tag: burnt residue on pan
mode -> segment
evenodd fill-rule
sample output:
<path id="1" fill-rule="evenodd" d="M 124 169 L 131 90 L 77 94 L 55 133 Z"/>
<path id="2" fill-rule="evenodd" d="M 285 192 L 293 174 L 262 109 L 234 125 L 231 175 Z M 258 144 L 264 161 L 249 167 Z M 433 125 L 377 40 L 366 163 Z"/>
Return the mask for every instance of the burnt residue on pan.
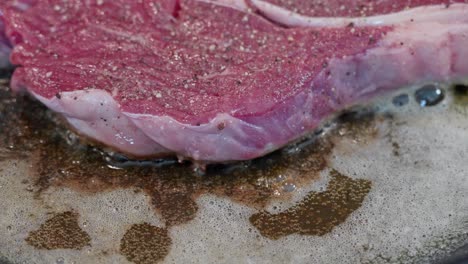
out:
<path id="1" fill-rule="evenodd" d="M 13 97 L 5 86 L 0 88 L 0 159 L 29 159 L 33 165 L 31 169 L 36 177 L 29 182 L 34 182 L 34 189 L 37 199 L 41 199 L 41 193 L 52 187 L 65 187 L 84 193 L 92 194 L 115 189 L 128 188 L 148 194 L 155 212 L 164 220 L 164 229 L 141 224 L 130 228 L 121 242 L 121 253 L 131 260 L 139 263 L 138 250 L 130 250 L 138 245 L 139 238 L 149 232 L 157 234 L 158 239 L 150 243 L 169 245 L 170 241 L 167 231 L 171 226 L 185 224 L 194 218 L 199 210 L 195 199 L 203 194 L 212 194 L 229 198 L 237 202 L 262 211 L 270 202 L 282 199 L 290 199 L 295 189 L 317 180 L 321 171 L 328 167 L 328 162 L 334 146 L 334 141 L 340 137 L 348 137 L 354 141 L 364 143 L 376 137 L 378 130 L 376 125 L 382 116 L 362 115 L 355 112 L 342 115 L 333 129 L 317 132 L 314 138 L 305 139 L 293 146 L 253 161 L 227 165 L 209 166 L 204 176 L 195 175 L 189 163 L 161 166 L 130 166 L 120 170 L 107 163 L 101 152 L 90 146 L 76 142 L 75 138 L 68 132 L 55 115 L 37 102 L 26 97 Z M 370 187 L 370 183 L 366 181 L 356 181 L 334 172 L 329 190 L 322 193 L 311 193 L 301 202 L 281 215 L 281 220 L 277 221 L 278 215 L 256 214 L 251 217 L 252 224 L 259 229 L 261 234 L 273 239 L 292 233 L 298 233 L 312 235 L 322 235 L 344 221 L 348 215 L 359 207 Z M 294 226 L 295 222 L 322 216 L 314 204 L 319 202 L 324 204 L 329 197 L 334 199 L 343 209 L 330 211 L 322 226 L 316 222 L 310 226 L 310 231 L 300 231 Z M 28 243 L 35 243 L 37 247 L 52 248 L 56 246 L 37 243 L 38 233 L 31 233 Z M 141 254 L 154 254 L 162 259 L 169 249 L 168 245 L 166 250 L 148 252 L 143 250 Z M 286 226 L 285 233 L 276 233 L 271 230 Z M 276 225 L 273 229 L 264 228 L 267 225 Z M 328 218 L 335 220 L 325 223 Z"/>
<path id="2" fill-rule="evenodd" d="M 147 223 L 146 223 L 132 225 L 126 232 L 121 240 L 120 251 L 128 260 L 138 264 L 151 264 L 163 260 L 168 253 L 172 242 L 168 234 L 168 230 L 163 228 L 153 226 Z"/>
<path id="3" fill-rule="evenodd" d="M 311 192 L 299 203 L 283 212 L 276 214 L 272 214 L 268 212 L 262 212 L 252 215 L 250 218 L 251 223 L 259 230 L 262 235 L 272 239 L 278 239 L 284 236 L 296 233 L 304 235 L 316 235 L 320 236 L 330 232 L 336 226 L 344 222 L 350 214 L 360 207 L 371 188 L 371 182 L 366 180 L 355 180 L 343 175 L 336 171 L 331 171 L 332 178 L 326 191 L 322 192 Z"/>
<path id="4" fill-rule="evenodd" d="M 95 193 L 118 188 L 131 188 L 146 192 L 151 198 L 152 204 L 160 216 L 164 219 L 166 226 L 171 226 L 186 223 L 195 217 L 198 209 L 195 199 L 199 196 L 207 193 L 228 197 L 238 202 L 257 208 L 263 208 L 271 199 L 284 199 L 290 197 L 286 185 L 293 183 L 297 186 L 317 179 L 318 173 L 327 166 L 327 158 L 331 150 L 332 144 L 324 142 L 316 142 L 305 159 L 284 158 L 278 153 L 253 163 L 246 168 L 242 165 L 236 168 L 220 166 L 216 168 L 210 168 L 205 175 L 201 177 L 193 174 L 190 164 L 179 164 L 171 166 L 157 167 L 134 167 L 118 170 L 109 168 L 103 161 L 102 156 L 91 148 L 86 148 L 69 146 L 57 135 L 56 140 L 47 142 L 45 148 L 35 150 L 33 157 L 35 165 L 33 169 L 37 171 L 38 175 L 36 182 L 38 193 L 52 186 L 62 186 L 75 189 L 82 192 Z"/>
<path id="5" fill-rule="evenodd" d="M 81 249 L 86 246 L 90 246 L 91 237 L 81 229 L 78 223 L 78 213 L 70 211 L 56 214 L 43 223 L 38 230 L 32 231 L 26 239 L 26 242 L 30 245 L 38 249 Z"/>

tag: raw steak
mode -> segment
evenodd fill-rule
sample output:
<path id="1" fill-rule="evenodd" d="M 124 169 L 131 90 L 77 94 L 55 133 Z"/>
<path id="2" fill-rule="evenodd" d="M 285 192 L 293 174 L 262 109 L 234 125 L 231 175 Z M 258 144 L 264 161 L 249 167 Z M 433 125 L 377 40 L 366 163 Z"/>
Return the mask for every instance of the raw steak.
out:
<path id="1" fill-rule="evenodd" d="M 13 47 L 11 62 L 18 67 L 13 75 L 12 88 L 17 91 L 27 91 L 50 108 L 62 114 L 73 128 L 81 134 L 117 150 L 137 157 L 173 155 L 208 163 L 250 159 L 264 155 L 310 132 L 333 113 L 382 93 L 408 85 L 432 82 L 463 82 L 468 75 L 468 4 L 464 1 L 395 1 L 381 1 L 366 12 L 354 11 L 357 6 L 368 1 L 330 1 L 330 6 L 308 4 L 324 1 L 242 0 L 138 0 L 68 0 L 23 0 L 30 8 L 19 7 L 11 1 L 3 9 L 6 33 Z"/>

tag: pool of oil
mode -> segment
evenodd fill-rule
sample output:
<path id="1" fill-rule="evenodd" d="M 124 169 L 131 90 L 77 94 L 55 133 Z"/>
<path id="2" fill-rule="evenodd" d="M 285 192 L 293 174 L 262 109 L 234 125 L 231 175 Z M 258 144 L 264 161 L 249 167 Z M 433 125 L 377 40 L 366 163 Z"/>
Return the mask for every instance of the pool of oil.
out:
<path id="1" fill-rule="evenodd" d="M 128 161 L 117 155 L 111 156 L 81 141 L 64 127 L 59 117 L 29 97 L 12 95 L 5 79 L 0 88 L 0 191 L 0 211 L 6 212 L 0 222 L 0 234 L 7 239 L 0 243 L 0 256 L 13 262 L 38 263 L 145 263 L 166 262 L 235 263 L 238 258 L 241 262 L 262 263 L 308 263 L 315 262 L 340 263 L 380 263 L 402 260 L 438 259 L 465 243 L 468 225 L 468 203 L 462 194 L 468 189 L 462 176 L 468 168 L 459 157 L 468 150 L 468 141 L 448 146 L 444 142 L 457 136 L 443 129 L 435 133 L 450 133 L 437 144 L 432 143 L 433 134 L 419 134 L 420 138 L 406 138 L 430 123 L 440 128 L 440 121 L 449 118 L 456 126 L 457 133 L 468 128 L 468 122 L 460 109 L 464 109 L 463 86 L 456 86 L 447 98 L 435 98 L 436 94 L 420 93 L 413 101 L 388 107 L 371 106 L 342 114 L 312 135 L 286 148 L 259 159 L 234 164 L 209 166 L 203 176 L 195 173 L 190 163 L 179 163 L 173 160 L 136 162 Z M 431 170 L 436 157 L 447 157 L 447 153 L 457 153 L 455 161 Z M 411 239 L 393 228 L 399 221 L 385 224 L 390 219 L 381 219 L 380 214 L 389 215 L 412 227 L 401 227 Z M 435 195 L 440 199 L 432 205 L 444 205 L 449 213 L 426 211 L 435 209 L 425 201 Z M 446 189 L 431 190 L 433 184 L 446 184 L 452 195 L 444 198 Z M 429 100 L 431 108 L 419 113 L 422 98 Z M 425 204 L 415 211 L 426 210 L 421 214 L 410 213 L 419 203 Z M 380 233 L 395 232 L 382 237 L 392 241 L 379 241 Z M 349 244 L 334 252 L 333 248 L 345 242 Z M 422 158 L 420 153 L 426 153 L 431 159 Z M 422 173 L 429 175 L 426 180 L 420 179 Z M 278 248 L 283 248 L 283 253 L 276 253 Z M 416 118 L 418 125 L 410 124 Z M 450 110 L 455 104 L 457 111 Z"/>

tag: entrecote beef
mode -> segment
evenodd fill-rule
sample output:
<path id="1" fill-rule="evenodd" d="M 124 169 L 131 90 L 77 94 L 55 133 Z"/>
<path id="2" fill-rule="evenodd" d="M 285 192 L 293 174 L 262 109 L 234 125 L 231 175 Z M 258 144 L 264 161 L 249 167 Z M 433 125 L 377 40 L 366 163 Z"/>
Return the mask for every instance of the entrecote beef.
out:
<path id="1" fill-rule="evenodd" d="M 432 82 L 463 82 L 468 76 L 468 1 L 385 1 L 369 6 L 368 1 L 330 1 L 330 6 L 319 4 L 325 1 L 242 0 L 93 0 L 25 0 L 6 2 L 0 6 L 9 43 L 6 47 L 13 46 L 10 58 L 12 64 L 17 66 L 11 82 L 14 91 L 26 91 L 53 110 L 62 114 L 73 128 L 81 134 L 119 151 L 138 157 L 174 155 L 207 163 L 250 159 L 264 155 L 310 132 L 333 113 L 382 93 L 408 85 Z"/>

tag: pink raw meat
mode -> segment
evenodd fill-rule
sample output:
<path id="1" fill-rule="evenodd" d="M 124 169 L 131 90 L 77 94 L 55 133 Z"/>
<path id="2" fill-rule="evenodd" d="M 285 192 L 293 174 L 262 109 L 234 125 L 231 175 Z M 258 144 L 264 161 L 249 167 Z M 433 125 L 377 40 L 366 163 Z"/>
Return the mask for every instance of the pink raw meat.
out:
<path id="1" fill-rule="evenodd" d="M 252 159 L 269 153 L 310 132 L 333 113 L 382 93 L 400 88 L 406 85 L 433 82 L 462 82 L 468 77 L 468 5 L 465 0 L 448 6 L 447 1 L 393 1 L 394 5 L 387 1 L 358 17 L 353 8 L 365 1 L 330 1 L 330 7 L 344 5 L 349 12 L 330 11 L 322 5 L 305 7 L 314 1 L 291 1 L 303 4 L 286 5 L 286 0 L 272 0 L 268 2 L 257 0 L 185 0 L 177 1 L 83 0 L 37 0 L 28 2 L 29 8 L 19 8 L 10 3 L 3 7 L 6 34 L 14 47 L 10 61 L 17 66 L 12 79 L 12 88 L 17 91 L 25 90 L 53 110 L 62 114 L 76 131 L 119 151 L 138 157 L 174 155 L 207 163 Z M 329 17 L 318 20 L 315 15 Z M 303 11 L 293 12 L 296 7 Z"/>

